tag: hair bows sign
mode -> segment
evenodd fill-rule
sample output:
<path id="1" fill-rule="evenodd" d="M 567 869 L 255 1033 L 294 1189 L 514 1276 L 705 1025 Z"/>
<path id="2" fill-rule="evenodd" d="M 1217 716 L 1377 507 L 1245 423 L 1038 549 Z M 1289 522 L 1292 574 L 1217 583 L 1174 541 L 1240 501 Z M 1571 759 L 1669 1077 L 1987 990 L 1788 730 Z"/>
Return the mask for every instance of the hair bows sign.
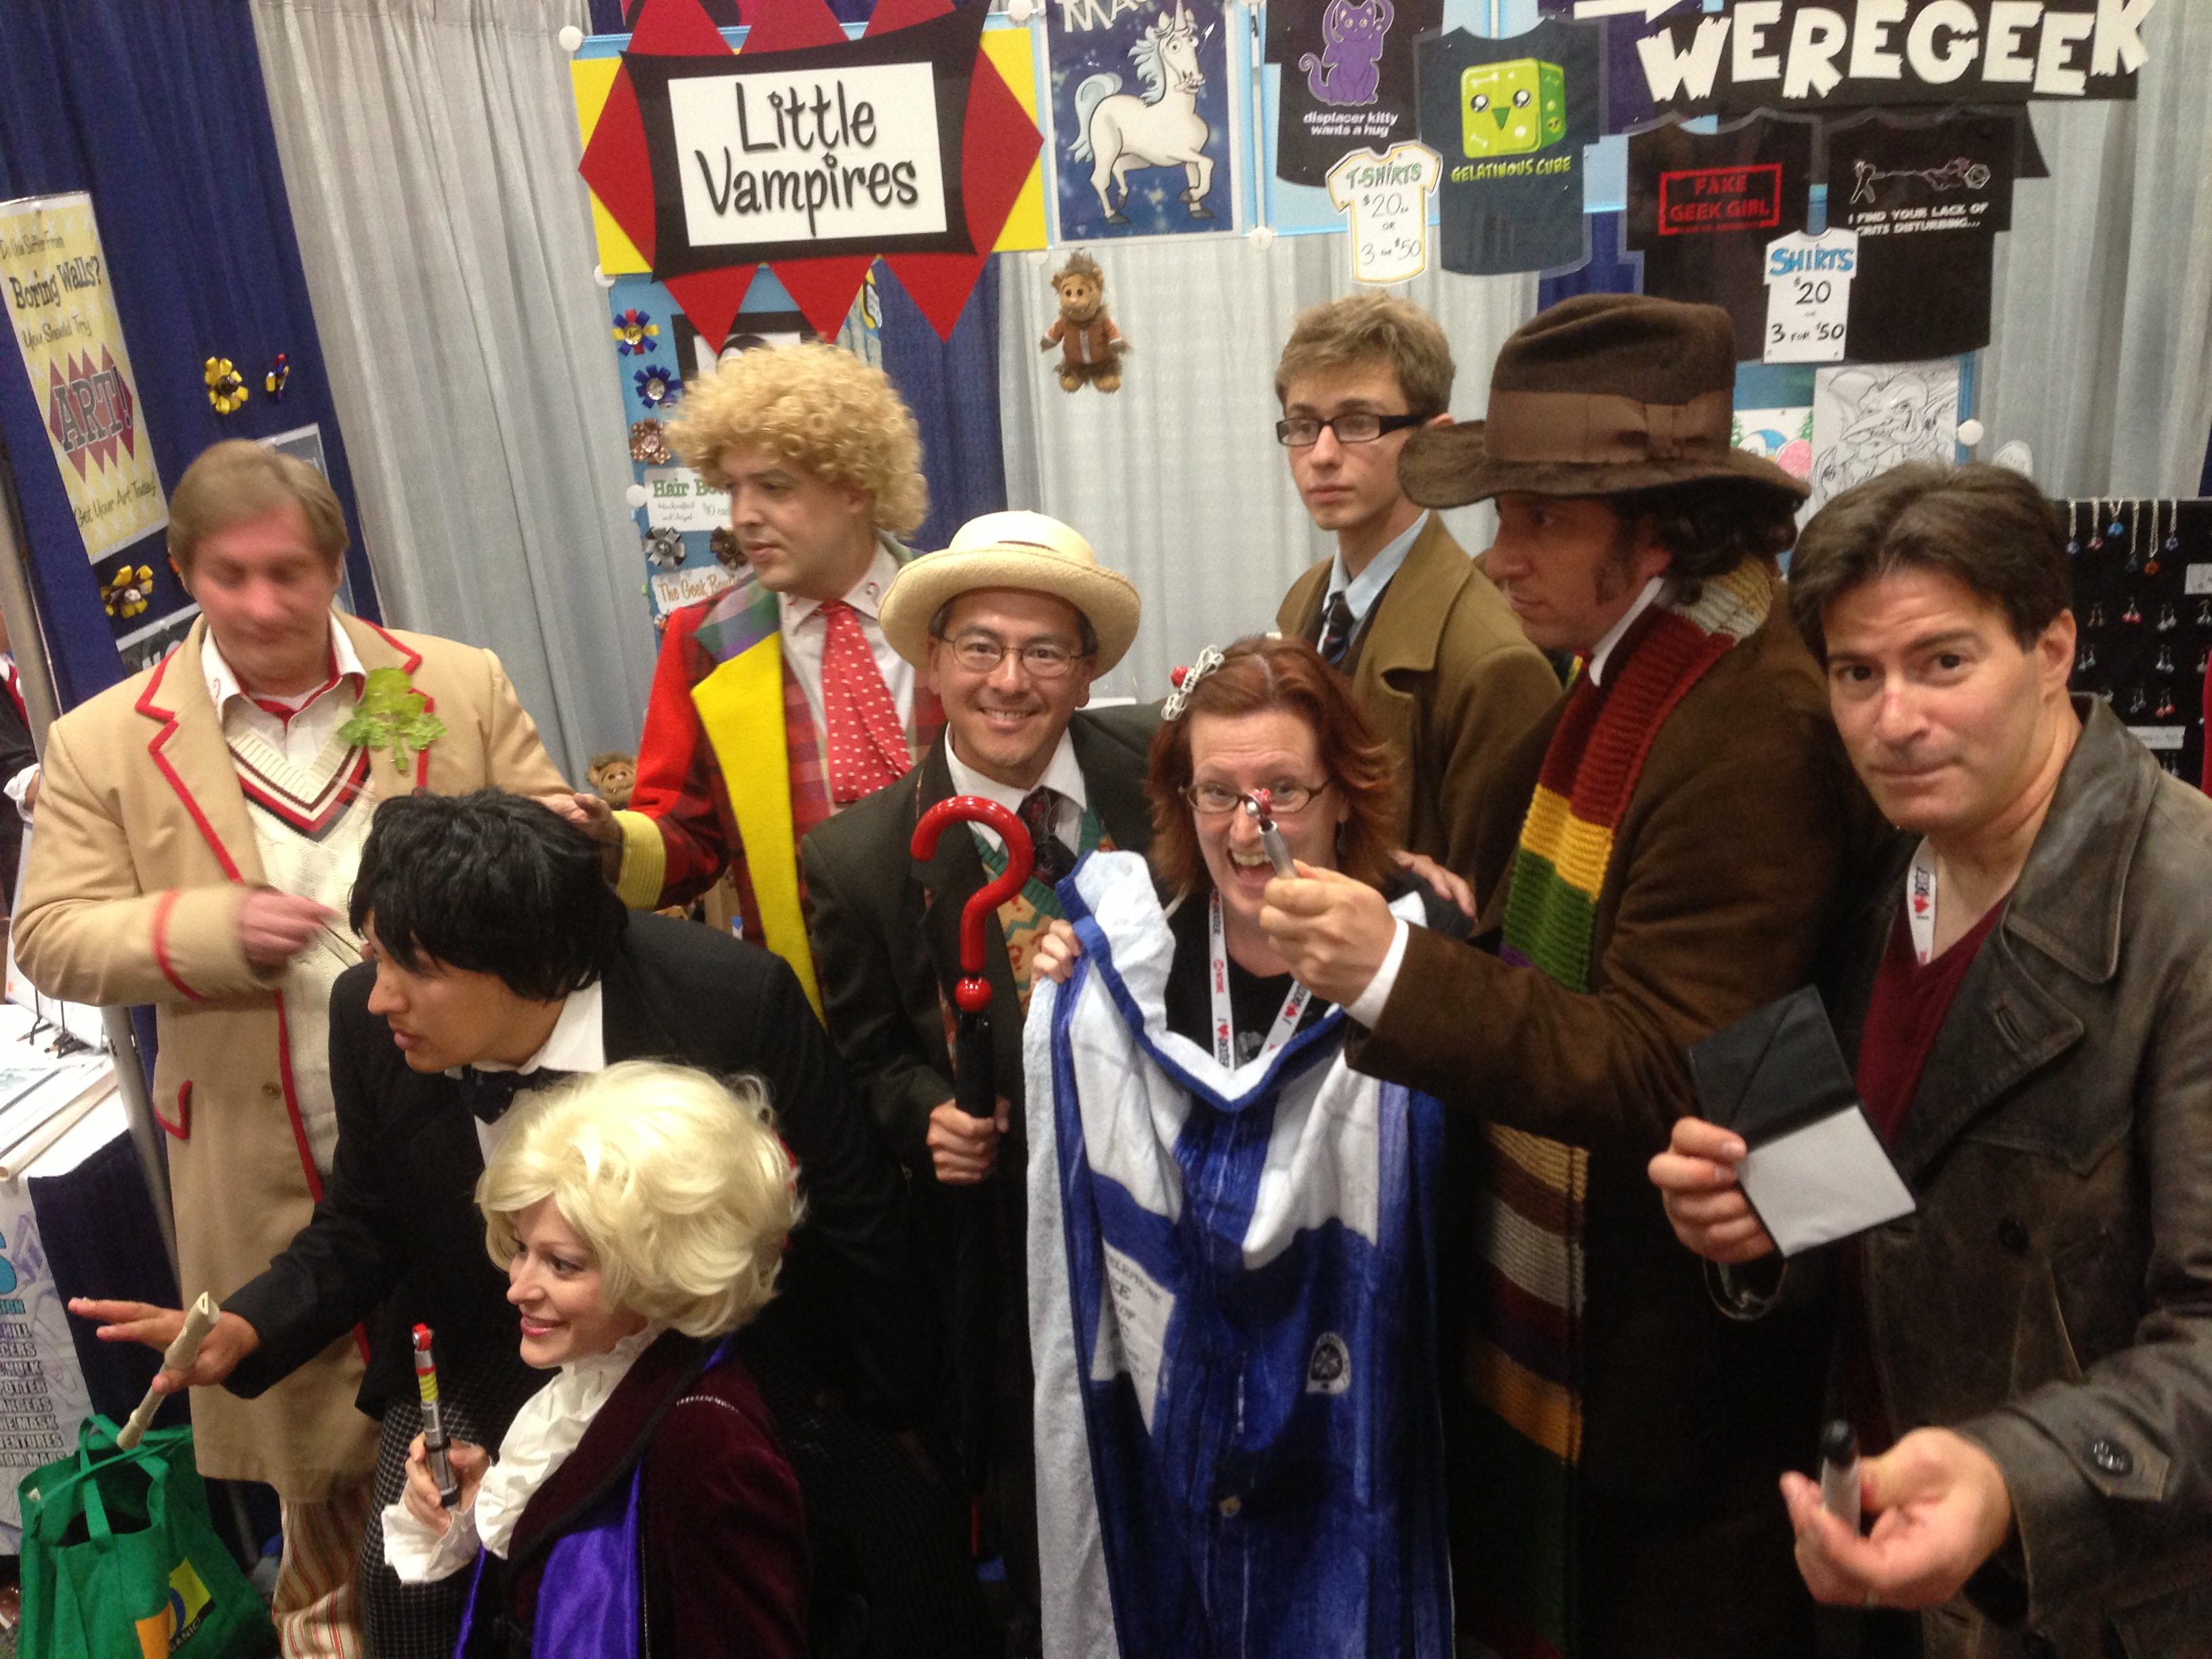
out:
<path id="1" fill-rule="evenodd" d="M 580 171 L 603 208 L 705 338 L 723 339 L 757 268 L 769 264 L 818 331 L 834 336 L 875 257 L 884 257 L 940 334 L 948 335 L 1035 167 L 1042 136 L 981 43 L 986 7 L 951 8 L 948 0 L 882 0 L 865 35 L 850 40 L 821 0 L 784 0 L 758 9 L 741 52 L 732 52 L 696 0 L 647 0 L 588 138 Z"/>
<path id="2" fill-rule="evenodd" d="M 2141 30 L 2157 0 L 1854 0 L 1854 3 L 1813 4 L 1805 0 L 1736 0 L 1723 13 L 1683 9 L 1652 27 L 1635 45 L 1651 98 L 1661 112 L 1687 116 L 1767 110 L 1818 111 L 1877 105 L 2019 103 L 2033 100 L 2131 99 L 2147 53 Z M 1657 3 L 1624 7 L 1607 0 L 1579 0 L 1576 15 L 1664 9 Z"/>

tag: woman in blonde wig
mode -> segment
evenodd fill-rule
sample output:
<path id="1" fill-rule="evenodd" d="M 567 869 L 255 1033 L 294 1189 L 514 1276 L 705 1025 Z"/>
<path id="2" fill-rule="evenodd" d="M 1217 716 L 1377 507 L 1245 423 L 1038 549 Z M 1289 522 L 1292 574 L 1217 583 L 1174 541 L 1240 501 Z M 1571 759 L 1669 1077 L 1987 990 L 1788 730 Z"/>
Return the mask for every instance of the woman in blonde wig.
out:
<path id="1" fill-rule="evenodd" d="M 732 1336 L 772 1296 L 787 1235 L 798 1219 L 792 1163 L 769 1124 L 763 1091 L 748 1079 L 729 1088 L 694 1069 L 632 1061 L 588 1077 L 515 1108 L 476 1190 L 492 1256 L 507 1267 L 526 1362 L 559 1374 L 519 1413 L 496 1456 L 457 1442 L 448 1452 L 459 1500 L 442 1507 L 418 1437 L 403 1499 L 386 1510 L 386 1555 L 403 1580 L 422 1582 L 473 1567 L 477 1575 L 460 1655 L 596 1659 L 802 1655 L 809 1568 L 796 1482 Z"/>

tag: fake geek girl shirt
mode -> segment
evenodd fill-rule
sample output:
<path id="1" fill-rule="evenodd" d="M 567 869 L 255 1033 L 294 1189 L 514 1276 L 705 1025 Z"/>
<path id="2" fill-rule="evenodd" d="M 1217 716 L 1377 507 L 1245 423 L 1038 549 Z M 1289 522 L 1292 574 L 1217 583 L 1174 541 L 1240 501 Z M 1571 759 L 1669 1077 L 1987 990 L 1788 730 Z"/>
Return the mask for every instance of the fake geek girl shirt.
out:
<path id="1" fill-rule="evenodd" d="M 1725 307 L 1734 322 L 1738 361 L 1757 361 L 1762 356 L 1768 308 L 1765 249 L 1771 240 L 1806 230 L 1815 128 L 1811 122 L 1756 116 L 1716 133 L 1694 133 L 1672 124 L 1633 135 L 1629 139 L 1625 245 L 1644 254 L 1643 292 L 1648 295 Z"/>
<path id="2" fill-rule="evenodd" d="M 1548 19 L 1518 36 L 1489 40 L 1460 29 L 1422 39 L 1416 46 L 1420 138 L 1443 158 L 1439 201 L 1440 262 L 1447 270 L 1474 275 L 1571 269 L 1589 258 L 1583 210 L 1584 147 L 1600 137 L 1602 38 L 1594 26 Z"/>

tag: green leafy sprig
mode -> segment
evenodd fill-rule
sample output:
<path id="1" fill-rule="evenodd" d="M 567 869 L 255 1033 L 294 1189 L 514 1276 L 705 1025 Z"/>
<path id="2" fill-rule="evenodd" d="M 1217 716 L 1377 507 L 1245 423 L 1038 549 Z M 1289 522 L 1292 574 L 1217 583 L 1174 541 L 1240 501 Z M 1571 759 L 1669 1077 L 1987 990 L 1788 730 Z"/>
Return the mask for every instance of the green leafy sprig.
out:
<path id="1" fill-rule="evenodd" d="M 405 671 L 385 666 L 368 672 L 356 712 L 339 731 L 344 740 L 375 750 L 390 749 L 396 770 L 404 774 L 413 754 L 425 750 L 447 732 L 443 722 L 428 711 L 428 697 L 414 689 Z"/>

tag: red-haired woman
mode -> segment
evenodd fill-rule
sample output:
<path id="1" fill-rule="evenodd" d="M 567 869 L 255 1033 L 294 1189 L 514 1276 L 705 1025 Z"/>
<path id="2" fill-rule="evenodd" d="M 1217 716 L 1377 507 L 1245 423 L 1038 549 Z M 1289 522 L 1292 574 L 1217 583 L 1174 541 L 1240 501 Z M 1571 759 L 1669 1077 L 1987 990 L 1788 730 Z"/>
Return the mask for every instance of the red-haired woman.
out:
<path id="1" fill-rule="evenodd" d="M 1068 917 L 1038 947 L 1040 988 L 1026 1026 L 1030 1314 L 1036 1376 L 1037 1460 L 1047 1651 L 1362 1653 L 1443 1658 L 1450 1650 L 1434 1335 L 1434 1194 L 1443 1121 L 1437 1102 L 1355 1073 L 1343 1060 L 1346 1016 L 1297 986 L 1257 922 L 1274 866 L 1260 819 L 1270 817 L 1290 858 L 1383 888 L 1402 915 L 1466 929 L 1462 911 L 1409 889 L 1389 844 L 1395 763 L 1334 673 L 1305 641 L 1255 637 L 1203 655 L 1165 707 L 1146 781 L 1155 816 L 1151 867 L 1131 854 L 1094 853 L 1060 889 Z"/>

